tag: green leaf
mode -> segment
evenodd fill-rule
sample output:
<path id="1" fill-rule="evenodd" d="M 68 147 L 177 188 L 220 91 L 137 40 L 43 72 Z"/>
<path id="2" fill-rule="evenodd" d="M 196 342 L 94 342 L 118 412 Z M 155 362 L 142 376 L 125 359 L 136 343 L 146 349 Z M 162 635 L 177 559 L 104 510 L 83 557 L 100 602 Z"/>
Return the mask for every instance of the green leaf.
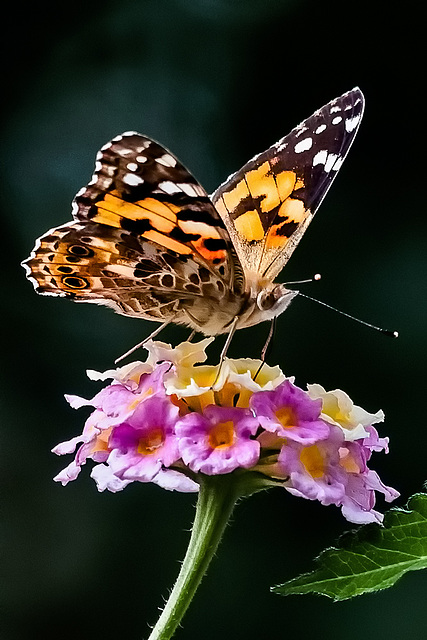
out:
<path id="1" fill-rule="evenodd" d="M 317 568 L 311 572 L 302 575 L 272 588 L 272 592 L 283 595 L 315 593 L 329 597 L 336 601 L 344 600 L 367 593 L 389 588 L 407 572 L 427 568 L 427 494 L 419 493 L 409 499 L 407 509 L 393 508 L 386 514 L 383 528 L 375 524 L 364 525 L 358 530 L 345 533 L 338 541 L 338 547 L 327 548 L 316 558 Z"/>

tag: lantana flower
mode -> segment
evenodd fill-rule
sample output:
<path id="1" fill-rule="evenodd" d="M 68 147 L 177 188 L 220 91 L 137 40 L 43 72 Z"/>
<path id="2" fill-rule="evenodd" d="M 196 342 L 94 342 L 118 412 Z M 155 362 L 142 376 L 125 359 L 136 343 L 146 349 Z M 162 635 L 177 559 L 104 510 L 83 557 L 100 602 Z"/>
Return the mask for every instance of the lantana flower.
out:
<path id="1" fill-rule="evenodd" d="M 113 429 L 110 435 L 108 444 L 111 452 L 108 458 L 108 463 L 113 473 L 120 478 L 148 482 L 152 480 L 162 468 L 168 468 L 180 458 L 178 446 L 178 439 L 175 432 L 175 427 L 179 412 L 178 407 L 172 404 L 169 398 L 163 394 L 153 395 L 138 403 L 135 409 L 127 419 Z"/>
<path id="2" fill-rule="evenodd" d="M 320 384 L 309 384 L 307 387 L 310 398 L 322 400 L 322 409 L 323 419 L 327 422 L 339 426 L 343 431 L 347 440 L 355 440 L 369 436 L 368 431 L 364 428 L 384 420 L 384 412 L 380 410 L 374 414 L 368 412 L 353 403 L 349 396 L 343 391 L 339 389 L 327 392 Z"/>
<path id="3" fill-rule="evenodd" d="M 229 473 L 238 468 L 249 468 L 254 466 L 259 459 L 260 451 L 260 443 L 253 438 L 258 428 L 258 421 L 248 409 L 208 405 L 201 413 L 195 412 L 188 413 L 177 424 L 176 431 L 179 438 L 179 447 L 183 461 L 192 471 L 205 473 L 209 475 Z"/>
<path id="4" fill-rule="evenodd" d="M 282 447 L 278 459 L 278 464 L 289 478 L 285 483 L 289 492 L 297 496 L 319 501 L 324 505 L 334 504 L 341 507 L 343 515 L 350 521 L 355 523 L 382 522 L 383 515 L 373 509 L 375 502 L 375 491 L 382 492 L 388 503 L 398 497 L 398 492 L 382 483 L 376 473 L 368 469 L 366 464 L 371 454 L 373 445 L 365 444 L 364 440 L 350 442 L 344 441 L 344 435 L 338 427 L 331 426 L 329 437 L 310 446 L 305 446 L 295 443 Z"/>
<path id="5" fill-rule="evenodd" d="M 329 437 L 330 431 L 328 423 L 321 419 L 320 415 L 322 407 L 322 400 L 312 400 L 307 393 L 297 387 L 290 380 L 285 380 L 276 390 L 259 392 L 254 394 L 251 399 L 250 404 L 258 420 L 261 427 L 276 434 L 281 437 L 308 445 Z"/>
<path id="6" fill-rule="evenodd" d="M 145 362 L 136 362 L 104 373 L 88 372 L 93 380 L 112 381 L 90 400 L 66 396 L 72 407 L 90 406 L 93 410 L 86 422 L 82 434 L 55 447 L 54 452 L 59 454 L 72 453 L 78 446 L 75 458 L 55 479 L 65 484 L 77 477 L 83 464 L 90 459 L 95 463 L 91 473 L 99 490 L 120 491 L 132 482 L 153 482 L 166 489 L 187 492 L 197 491 L 207 477 L 219 476 L 240 483 L 243 493 L 279 485 L 294 495 L 338 506 L 347 519 L 354 523 L 382 522 L 382 515 L 374 509 L 376 492 L 382 493 L 386 501 L 393 501 L 399 493 L 382 483 L 375 471 L 367 468 L 372 452 L 388 451 L 388 439 L 379 437 L 373 425 L 384 419 L 382 411 L 372 414 L 359 407 L 341 390 L 327 391 L 318 384 L 309 385 L 307 391 L 295 385 L 294 379 L 285 376 L 281 370 L 251 359 L 226 359 L 221 366 L 206 365 L 206 348 L 213 339 L 207 338 L 197 343 L 185 342 L 174 348 L 162 342 L 147 342 L 148 357 Z"/>

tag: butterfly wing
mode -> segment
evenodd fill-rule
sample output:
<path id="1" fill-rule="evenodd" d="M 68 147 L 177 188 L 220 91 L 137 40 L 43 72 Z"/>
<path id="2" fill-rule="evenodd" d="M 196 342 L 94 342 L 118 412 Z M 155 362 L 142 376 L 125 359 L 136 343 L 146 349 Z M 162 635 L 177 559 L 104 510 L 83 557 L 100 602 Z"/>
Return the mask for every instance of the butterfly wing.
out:
<path id="1" fill-rule="evenodd" d="M 266 151 L 252 159 L 215 191 L 211 198 L 225 223 L 241 263 L 246 273 L 251 272 L 273 281 L 289 259 L 332 183 L 353 141 L 363 114 L 364 98 L 360 90 L 355 88 L 321 108 Z"/>
<path id="2" fill-rule="evenodd" d="M 23 263 L 37 291 L 42 294 L 66 296 L 77 301 L 95 302 L 113 307 L 119 313 L 160 320 L 169 318 L 185 307 L 190 308 L 195 299 L 213 300 L 217 305 L 230 290 L 237 295 L 244 290 L 244 276 L 224 223 L 201 185 L 169 151 L 152 140 L 133 132 L 128 132 L 114 139 L 102 148 L 98 154 L 93 179 L 76 196 L 73 202 L 73 222 L 51 230 L 39 239 L 30 257 Z"/>
<path id="3" fill-rule="evenodd" d="M 28 276 L 40 294 L 66 296 L 78 301 L 94 302 L 111 306 L 119 313 L 163 321 L 169 319 L 187 324 L 190 317 L 193 327 L 211 334 L 223 332 L 232 318 L 241 313 L 245 302 L 243 295 L 252 282 L 272 281 L 290 257 L 332 182 L 354 138 L 363 113 L 363 94 L 356 88 L 326 105 L 265 152 L 257 156 L 219 187 L 210 200 L 202 187 L 172 153 L 152 140 L 133 132 L 128 132 L 112 140 L 99 151 L 93 179 L 76 196 L 73 203 L 74 222 L 53 229 L 39 239 L 31 255 L 24 263 Z"/>

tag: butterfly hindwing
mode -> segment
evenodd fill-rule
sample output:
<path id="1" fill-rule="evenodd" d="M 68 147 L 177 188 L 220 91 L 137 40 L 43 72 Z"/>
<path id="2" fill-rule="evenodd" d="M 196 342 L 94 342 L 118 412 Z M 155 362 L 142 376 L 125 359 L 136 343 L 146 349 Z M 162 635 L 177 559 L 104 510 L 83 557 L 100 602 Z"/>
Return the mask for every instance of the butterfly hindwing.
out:
<path id="1" fill-rule="evenodd" d="M 245 272 L 252 272 L 272 281 L 285 265 L 313 217 L 343 162 L 357 131 L 363 113 L 364 101 L 362 92 L 357 88 L 332 101 L 316 112 L 266 151 L 252 159 L 215 191 L 212 200 L 224 221 Z"/>
<path id="2" fill-rule="evenodd" d="M 143 242 L 129 232 L 116 228 L 91 222 L 81 223 L 77 221 L 51 230 L 39 239 L 33 255 L 28 262 L 31 268 L 31 277 L 39 293 L 68 297 L 78 302 L 92 302 L 109 306 L 119 313 L 163 322 L 174 315 L 176 322 L 186 322 L 184 310 L 191 311 L 195 301 L 206 298 L 216 299 L 216 305 L 227 291 L 222 280 L 190 256 L 184 259 L 151 243 Z"/>

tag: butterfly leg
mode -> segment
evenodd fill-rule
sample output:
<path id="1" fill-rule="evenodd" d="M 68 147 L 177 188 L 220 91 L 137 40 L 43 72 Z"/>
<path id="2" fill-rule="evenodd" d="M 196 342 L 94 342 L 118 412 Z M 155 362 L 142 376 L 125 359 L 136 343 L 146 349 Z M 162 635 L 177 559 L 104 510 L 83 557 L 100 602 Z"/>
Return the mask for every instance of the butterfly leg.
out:
<path id="1" fill-rule="evenodd" d="M 265 363 L 266 358 L 269 348 L 271 345 L 275 330 L 277 318 L 275 316 L 271 321 L 269 334 L 265 343 L 262 349 L 260 359 L 261 359 L 261 363 L 254 376 L 253 380 L 255 381 Z"/>
<path id="2" fill-rule="evenodd" d="M 125 353 L 115 360 L 115 364 L 116 364 L 128 356 L 148 342 L 150 340 L 157 336 L 167 325 L 174 321 L 176 314 L 174 316 L 163 323 L 159 326 L 147 337 L 141 342 L 136 345 L 130 349 Z"/>
<path id="3" fill-rule="evenodd" d="M 215 385 L 219 378 L 221 372 L 222 366 L 226 357 L 229 347 L 235 332 L 239 318 L 239 316 L 236 316 L 231 324 L 231 327 L 229 332 L 225 343 L 220 355 L 220 359 L 217 374 L 213 383 L 211 386 L 211 390 L 214 390 Z"/>
<path id="4" fill-rule="evenodd" d="M 195 336 L 197 332 L 196 330 L 192 331 L 186 342 L 192 342 L 192 341 Z"/>

